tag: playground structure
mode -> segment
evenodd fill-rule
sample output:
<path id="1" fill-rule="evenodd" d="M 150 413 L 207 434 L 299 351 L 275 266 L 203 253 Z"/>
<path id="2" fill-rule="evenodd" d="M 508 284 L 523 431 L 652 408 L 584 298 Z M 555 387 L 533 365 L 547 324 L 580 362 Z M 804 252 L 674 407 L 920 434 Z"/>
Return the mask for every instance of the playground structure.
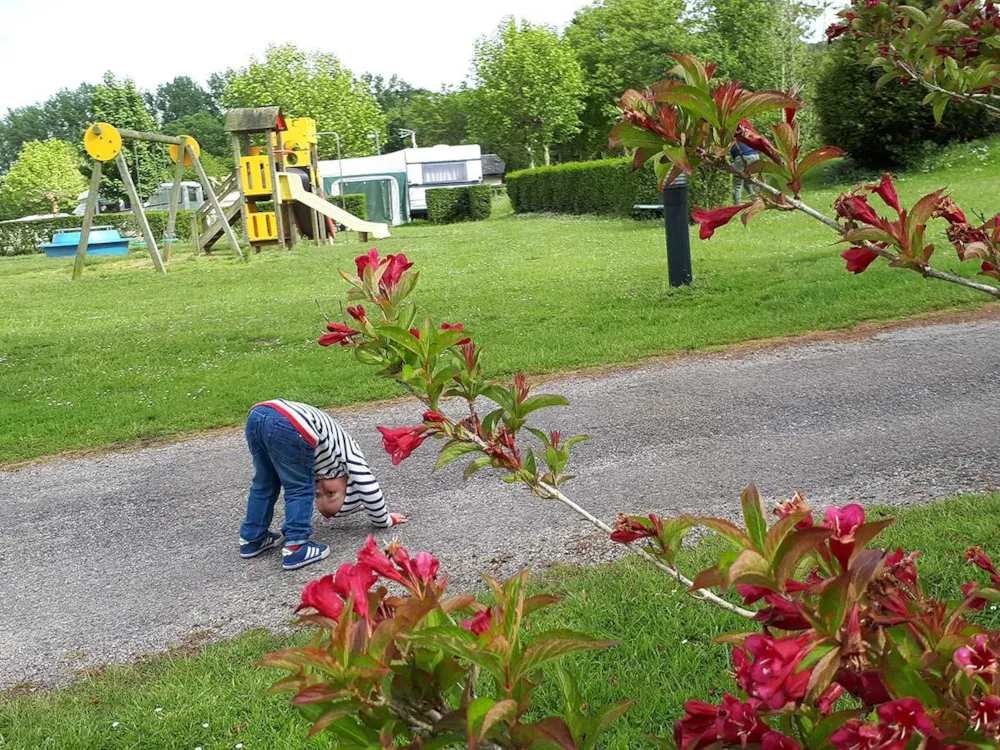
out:
<path id="1" fill-rule="evenodd" d="M 83 272 L 94 216 L 97 211 L 104 162 L 114 161 L 124 184 L 132 209 L 135 214 L 153 264 L 159 272 L 165 274 L 170 244 L 176 239 L 175 227 L 184 167 L 193 166 L 209 202 L 218 214 L 223 213 L 218 198 L 199 160 L 200 147 L 191 136 L 171 136 L 116 128 L 109 123 L 100 122 L 90 125 L 84 135 L 84 147 L 94 161 L 86 207 L 74 264 L 73 278 L 78 279 Z M 161 254 L 151 230 L 122 150 L 125 140 L 135 140 L 168 145 L 171 159 L 176 166 L 164 242 L 167 251 L 166 260 Z M 242 258 L 242 251 L 232 229 L 228 224 L 225 228 L 230 243 L 238 257 Z"/>
<path id="2" fill-rule="evenodd" d="M 193 236 L 197 250 L 209 252 L 228 227 L 241 220 L 245 239 L 256 252 L 266 245 L 278 245 L 284 249 L 295 244 L 294 225 L 303 237 L 323 242 L 333 238 L 336 233 L 335 222 L 359 233 L 364 242 L 370 237 L 381 238 L 390 236 L 386 224 L 365 221 L 327 202 L 323 196 L 316 149 L 317 133 L 316 123 L 311 117 L 285 118 L 278 106 L 234 109 L 227 113 L 224 129 L 232 135 L 235 171 L 221 188 L 224 196 L 237 190 L 238 198 L 222 212 L 207 204 L 193 218 Z M 201 222 L 208 219 L 209 209 L 215 212 L 206 229 L 201 230 Z M 265 211 L 262 202 L 271 204 Z"/>

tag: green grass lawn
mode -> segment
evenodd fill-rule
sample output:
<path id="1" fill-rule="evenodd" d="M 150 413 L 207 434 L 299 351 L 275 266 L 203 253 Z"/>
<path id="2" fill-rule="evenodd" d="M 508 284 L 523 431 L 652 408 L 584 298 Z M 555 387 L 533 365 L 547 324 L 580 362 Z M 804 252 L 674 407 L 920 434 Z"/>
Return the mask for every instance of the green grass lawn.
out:
<path id="1" fill-rule="evenodd" d="M 0 464 L 71 449 L 102 446 L 240 422 L 253 402 L 279 396 L 331 407 L 394 395 L 395 391 L 343 352 L 320 349 L 314 342 L 322 323 L 321 309 L 338 316 L 346 285 L 336 273 L 365 248 L 349 237 L 333 247 L 300 246 L 289 254 L 270 249 L 241 265 L 224 251 L 207 258 L 176 250 L 167 277 L 155 275 L 147 256 L 92 261 L 81 282 L 70 281 L 71 261 L 38 257 L 0 258 Z M 422 269 L 417 301 L 434 316 L 463 323 L 489 348 L 488 371 L 497 376 L 520 370 L 536 373 L 637 360 L 651 355 L 705 349 L 750 339 L 853 326 L 859 321 L 895 319 L 930 310 L 973 307 L 987 301 L 983 295 L 878 264 L 858 278 L 845 272 L 829 231 L 801 215 L 763 215 L 746 231 L 738 223 L 721 229 L 711 241 L 701 242 L 692 232 L 695 284 L 681 292 L 667 287 L 662 223 L 575 217 L 505 215 L 487 222 L 439 227 L 423 224 L 393 229 L 393 238 L 377 243 L 382 253 L 407 253 Z M 899 183 L 904 202 L 946 184 L 967 209 L 990 210 L 998 174 L 995 143 L 985 153 L 966 148 L 934 173 L 908 175 Z M 839 189 L 819 186 L 806 191 L 807 201 L 827 209 Z M 943 251 L 935 261 L 950 271 L 959 267 L 953 253 Z M 962 273 L 974 274 L 975 264 L 966 264 Z"/>
<path id="2" fill-rule="evenodd" d="M 287 697 L 263 694 L 278 674 L 252 665 L 261 655 L 289 644 L 289 637 L 254 631 L 191 654 L 155 657 L 132 666 L 110 668 L 103 674 L 61 691 L 0 695 L 0 748 L 7 750 L 76 750 L 191 749 L 221 750 L 238 746 L 276 750 L 329 747 L 325 739 L 305 740 L 308 727 L 287 704 Z M 535 586 L 563 597 L 560 603 L 533 618 L 531 628 L 567 627 L 622 642 L 617 648 L 574 656 L 566 661 L 580 681 L 582 697 L 591 706 L 632 698 L 638 701 L 609 736 L 606 747 L 626 749 L 641 746 L 641 734 L 668 734 L 686 699 L 693 697 L 709 700 L 731 687 L 727 649 L 711 641 L 719 634 L 745 627 L 740 619 L 685 597 L 672 581 L 640 561 L 631 558 L 616 565 L 558 569 L 539 578 Z M 976 575 L 963 559 L 965 547 L 974 543 L 996 553 L 1000 548 L 1000 493 L 958 498 L 903 511 L 883 539 L 886 546 L 922 551 L 917 564 L 926 587 L 933 593 L 947 597 Z M 693 572 L 708 564 L 714 545 L 699 545 L 682 557 L 681 569 Z M 556 710 L 557 691 L 547 683 L 538 690 L 539 709 Z M 994 607 L 983 616 L 983 624 L 1000 628 L 1000 614 Z"/>

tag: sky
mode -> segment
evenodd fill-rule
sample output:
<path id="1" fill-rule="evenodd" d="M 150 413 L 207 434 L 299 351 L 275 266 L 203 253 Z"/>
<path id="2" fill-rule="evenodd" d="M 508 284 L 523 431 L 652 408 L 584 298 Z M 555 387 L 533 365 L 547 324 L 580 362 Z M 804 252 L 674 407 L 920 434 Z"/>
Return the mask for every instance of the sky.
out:
<path id="1" fill-rule="evenodd" d="M 205 0 L 177 5 L 139 0 L 128 2 L 86 3 L 79 0 L 0 0 L 0 111 L 44 100 L 61 88 L 74 88 L 81 82 L 98 83 L 106 70 L 132 78 L 141 89 L 151 89 L 181 74 L 203 83 L 211 73 L 245 65 L 252 55 L 260 56 L 269 43 L 293 42 L 303 48 L 332 52 L 357 75 L 367 71 L 388 77 L 394 73 L 415 86 L 435 90 L 467 79 L 475 40 L 493 30 L 506 14 L 562 29 L 588 0 L 319 0 L 315 2 L 283 2 L 279 0 Z M 171 17 L 170 8 L 176 7 L 183 15 Z M 296 15 L 298 8 L 309 8 L 308 14 Z M 98 44 L 92 42 L 92 33 L 98 33 Z"/>

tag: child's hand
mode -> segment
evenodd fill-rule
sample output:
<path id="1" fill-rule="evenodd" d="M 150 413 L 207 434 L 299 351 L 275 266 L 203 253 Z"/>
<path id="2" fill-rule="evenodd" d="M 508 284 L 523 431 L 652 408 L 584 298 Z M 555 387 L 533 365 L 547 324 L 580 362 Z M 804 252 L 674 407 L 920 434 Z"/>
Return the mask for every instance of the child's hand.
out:
<path id="1" fill-rule="evenodd" d="M 408 522 L 408 518 L 404 515 L 400 514 L 391 514 L 389 516 L 393 526 L 404 524 Z"/>

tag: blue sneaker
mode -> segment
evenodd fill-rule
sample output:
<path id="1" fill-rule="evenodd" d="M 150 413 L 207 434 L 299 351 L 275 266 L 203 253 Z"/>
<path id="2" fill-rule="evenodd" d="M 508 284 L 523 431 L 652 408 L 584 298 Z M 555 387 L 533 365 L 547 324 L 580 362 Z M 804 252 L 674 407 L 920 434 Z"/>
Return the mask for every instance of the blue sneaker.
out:
<path id="1" fill-rule="evenodd" d="M 285 570 L 294 570 L 320 561 L 329 556 L 330 552 L 329 546 L 310 541 L 298 546 L 298 549 L 294 550 L 286 546 L 282 551 L 283 560 L 282 565 Z"/>
<path id="2" fill-rule="evenodd" d="M 256 541 L 248 541 L 242 538 L 240 540 L 240 556 L 244 558 L 253 558 L 268 550 L 282 545 L 284 538 L 283 534 L 272 532 L 268 532 Z"/>

